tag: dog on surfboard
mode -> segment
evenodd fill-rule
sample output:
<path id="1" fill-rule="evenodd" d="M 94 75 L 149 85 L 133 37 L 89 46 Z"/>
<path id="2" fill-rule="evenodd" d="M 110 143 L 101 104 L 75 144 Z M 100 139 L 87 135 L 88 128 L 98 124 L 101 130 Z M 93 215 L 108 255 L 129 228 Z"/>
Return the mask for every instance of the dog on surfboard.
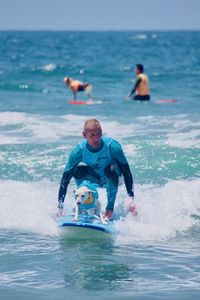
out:
<path id="1" fill-rule="evenodd" d="M 80 184 L 76 190 L 74 190 L 75 205 L 75 209 L 74 210 L 75 214 L 74 221 L 78 223 L 79 215 L 81 214 L 85 214 L 85 213 L 96 218 L 99 218 L 102 224 L 107 224 L 107 222 L 105 221 L 101 212 L 101 204 L 98 199 L 98 192 L 95 186 L 91 183 L 85 180 Z"/>
<path id="2" fill-rule="evenodd" d="M 74 97 L 74 101 L 76 101 L 77 96 L 77 92 L 80 92 L 85 91 L 87 95 L 89 100 L 91 100 L 91 96 L 92 86 L 90 83 L 85 83 L 81 81 L 77 80 L 72 79 L 74 78 L 69 77 L 65 77 L 63 80 L 64 83 L 70 88 L 72 92 Z"/>

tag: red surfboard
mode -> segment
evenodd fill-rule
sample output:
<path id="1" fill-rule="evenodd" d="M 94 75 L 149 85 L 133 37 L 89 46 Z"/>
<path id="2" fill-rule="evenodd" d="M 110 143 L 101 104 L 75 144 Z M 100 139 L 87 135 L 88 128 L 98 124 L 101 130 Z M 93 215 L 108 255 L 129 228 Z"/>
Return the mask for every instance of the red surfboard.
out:
<path id="1" fill-rule="evenodd" d="M 77 105 L 86 105 L 99 104 L 100 102 L 101 101 L 86 100 L 70 100 L 69 99 L 68 104 Z"/>
<path id="2" fill-rule="evenodd" d="M 68 103 L 71 104 L 77 105 L 81 105 L 88 104 L 86 103 L 90 101 L 78 100 L 69 100 Z"/>
<path id="3" fill-rule="evenodd" d="M 175 99 L 159 99 L 161 100 L 157 100 L 156 103 L 173 103 L 178 101 Z"/>

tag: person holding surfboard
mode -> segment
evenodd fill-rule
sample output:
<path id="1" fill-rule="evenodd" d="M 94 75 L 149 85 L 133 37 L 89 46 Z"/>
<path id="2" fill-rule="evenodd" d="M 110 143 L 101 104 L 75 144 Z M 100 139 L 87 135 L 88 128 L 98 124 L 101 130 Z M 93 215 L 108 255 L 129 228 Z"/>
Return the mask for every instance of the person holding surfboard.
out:
<path id="1" fill-rule="evenodd" d="M 72 92 L 74 97 L 74 101 L 75 101 L 77 96 L 77 92 L 85 91 L 89 99 L 91 99 L 91 95 L 92 85 L 89 83 L 84 83 L 78 80 L 75 80 L 69 77 L 65 77 L 63 80 L 64 83 L 70 88 Z"/>
<path id="2" fill-rule="evenodd" d="M 147 75 L 142 72 L 144 72 L 144 68 L 142 64 L 137 64 L 135 68 L 135 72 L 137 76 L 136 79 L 135 83 L 131 91 L 129 92 L 128 97 L 129 98 L 130 98 L 133 100 L 147 101 L 150 100 L 149 80 Z"/>
<path id="3" fill-rule="evenodd" d="M 99 121 L 95 119 L 90 119 L 85 122 L 83 134 L 84 140 L 77 145 L 71 152 L 67 161 L 61 181 L 58 196 L 58 211 L 57 215 L 62 215 L 63 211 L 64 202 L 68 186 L 72 177 L 76 180 L 77 185 L 79 185 L 85 180 L 95 184 L 100 187 L 106 188 L 107 194 L 107 204 L 104 215 L 106 221 L 112 218 L 116 196 L 118 190 L 119 176 L 123 175 L 129 201 L 127 201 L 128 210 L 134 215 L 138 213 L 134 202 L 133 179 L 128 162 L 125 156 L 121 146 L 117 141 L 109 137 L 102 137 L 102 129 Z"/>

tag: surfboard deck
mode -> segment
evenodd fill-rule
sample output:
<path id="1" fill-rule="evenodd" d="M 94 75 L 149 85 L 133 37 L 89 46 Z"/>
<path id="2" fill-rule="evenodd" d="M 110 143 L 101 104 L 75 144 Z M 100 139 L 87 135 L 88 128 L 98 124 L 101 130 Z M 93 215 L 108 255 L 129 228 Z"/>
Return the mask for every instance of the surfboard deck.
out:
<path id="1" fill-rule="evenodd" d="M 115 235 L 117 233 L 116 229 L 114 225 L 114 221 L 110 221 L 109 220 L 107 224 L 101 224 L 100 220 L 88 215 L 80 215 L 79 218 L 78 222 L 74 222 L 74 216 L 72 213 L 71 215 L 67 215 L 62 217 L 57 218 L 57 223 L 59 227 L 65 230 L 69 237 L 80 238 L 80 239 L 93 238 L 97 239 L 102 237 Z"/>
<path id="2" fill-rule="evenodd" d="M 103 102 L 99 100 L 100 101 L 92 100 L 70 100 L 66 102 L 69 104 L 74 105 L 89 105 L 100 104 Z"/>
<path id="3" fill-rule="evenodd" d="M 153 103 L 160 104 L 171 103 L 175 103 L 178 101 L 175 99 L 164 99 L 152 100 L 154 101 L 150 100 L 136 100 L 128 98 L 125 98 L 125 101 L 132 103 L 145 103 L 145 104 L 153 102 Z"/>
<path id="4" fill-rule="evenodd" d="M 160 99 L 155 101 L 157 103 L 174 103 L 178 101 L 175 99 Z"/>

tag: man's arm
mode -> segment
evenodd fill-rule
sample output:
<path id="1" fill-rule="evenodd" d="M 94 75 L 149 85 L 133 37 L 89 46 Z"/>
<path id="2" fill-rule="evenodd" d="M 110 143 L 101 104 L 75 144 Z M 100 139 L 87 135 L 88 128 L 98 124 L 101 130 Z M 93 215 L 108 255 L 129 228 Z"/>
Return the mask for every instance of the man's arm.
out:
<path id="1" fill-rule="evenodd" d="M 60 185 L 58 196 L 58 209 L 61 210 L 63 209 L 65 197 L 66 195 L 68 186 L 70 181 L 73 176 L 74 172 L 74 170 L 76 167 L 80 162 L 82 158 L 82 154 L 79 145 L 71 152 L 68 161 L 65 167 L 64 173 L 63 173 Z"/>
<path id="2" fill-rule="evenodd" d="M 111 157 L 115 160 L 123 175 L 127 193 L 130 197 L 134 197 L 133 184 L 133 179 L 128 162 L 125 156 L 121 146 L 117 141 L 113 140 L 110 145 L 110 151 Z"/>
<path id="3" fill-rule="evenodd" d="M 128 163 L 126 164 L 124 164 L 119 161 L 118 162 L 118 166 L 119 166 L 124 178 L 125 185 L 126 187 L 127 193 L 130 197 L 134 197 L 133 184 L 133 178 Z"/>
<path id="4" fill-rule="evenodd" d="M 110 152 L 112 157 L 116 162 L 120 169 L 123 175 L 127 192 L 127 193 L 129 197 L 129 201 L 127 201 L 127 212 L 129 212 L 134 216 L 136 216 L 138 214 L 136 206 L 134 202 L 134 186 L 133 179 L 128 162 L 125 156 L 121 146 L 118 142 L 114 141 L 112 141 L 110 145 Z"/>
<path id="5" fill-rule="evenodd" d="M 137 77 L 136 81 L 133 88 L 128 95 L 128 97 L 131 97 L 135 92 L 137 88 L 142 80 L 140 77 Z"/>
<path id="6" fill-rule="evenodd" d="M 74 168 L 71 168 L 73 169 L 66 171 L 68 172 L 63 171 L 65 172 L 63 173 L 60 185 L 58 196 L 58 207 L 59 209 L 63 209 L 65 197 L 66 195 L 68 186 L 71 179 L 73 175 Z"/>

